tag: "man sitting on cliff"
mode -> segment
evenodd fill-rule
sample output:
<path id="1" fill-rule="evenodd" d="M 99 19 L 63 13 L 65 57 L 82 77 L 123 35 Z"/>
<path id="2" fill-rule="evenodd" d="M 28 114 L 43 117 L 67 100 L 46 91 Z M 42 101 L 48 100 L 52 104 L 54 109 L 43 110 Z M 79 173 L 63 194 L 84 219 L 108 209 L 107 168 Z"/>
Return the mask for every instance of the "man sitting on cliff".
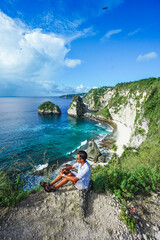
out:
<path id="1" fill-rule="evenodd" d="M 91 173 L 90 166 L 87 160 L 87 153 L 84 151 L 79 151 L 77 155 L 77 162 L 74 164 L 62 169 L 61 170 L 59 174 L 51 183 L 41 182 L 40 185 L 44 187 L 45 191 L 49 192 L 53 192 L 57 190 L 56 189 L 67 183 L 68 181 L 72 181 L 75 187 L 80 190 L 85 189 L 87 189 L 89 184 Z M 78 173 L 71 171 L 71 169 L 75 169 L 74 168 L 78 170 Z M 52 185 L 54 184 L 59 181 L 60 181 L 59 183 L 54 186 Z"/>

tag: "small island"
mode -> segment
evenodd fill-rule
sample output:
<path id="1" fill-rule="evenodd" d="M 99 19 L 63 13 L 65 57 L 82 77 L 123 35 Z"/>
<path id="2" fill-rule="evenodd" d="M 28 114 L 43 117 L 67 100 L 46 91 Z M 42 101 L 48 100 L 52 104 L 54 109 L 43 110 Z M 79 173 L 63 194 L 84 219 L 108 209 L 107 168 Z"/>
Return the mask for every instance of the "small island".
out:
<path id="1" fill-rule="evenodd" d="M 38 113 L 41 114 L 52 114 L 61 115 L 61 111 L 59 107 L 53 103 L 49 101 L 47 101 L 45 102 L 38 107 Z"/>

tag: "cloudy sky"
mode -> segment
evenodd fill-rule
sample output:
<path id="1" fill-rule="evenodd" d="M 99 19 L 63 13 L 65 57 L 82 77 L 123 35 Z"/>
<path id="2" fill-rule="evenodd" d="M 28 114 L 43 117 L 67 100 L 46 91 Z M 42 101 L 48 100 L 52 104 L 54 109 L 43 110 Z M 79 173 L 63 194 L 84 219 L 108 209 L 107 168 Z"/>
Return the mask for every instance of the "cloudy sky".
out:
<path id="1" fill-rule="evenodd" d="M 160 77 L 160 0 L 57 0 L 2 0 L 0 3 L 0 96 L 56 96 L 68 93 L 86 92 L 94 87 L 109 86 L 113 86 L 121 82 L 133 81 L 150 77 Z M 109 9 L 102 9 L 107 6 Z"/>

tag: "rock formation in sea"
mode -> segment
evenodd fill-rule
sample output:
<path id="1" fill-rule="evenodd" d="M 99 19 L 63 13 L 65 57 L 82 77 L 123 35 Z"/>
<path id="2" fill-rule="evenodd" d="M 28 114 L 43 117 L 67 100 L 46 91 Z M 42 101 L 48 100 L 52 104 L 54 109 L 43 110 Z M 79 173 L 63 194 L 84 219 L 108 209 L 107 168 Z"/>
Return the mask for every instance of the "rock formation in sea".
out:
<path id="1" fill-rule="evenodd" d="M 98 161 L 103 162 L 105 161 L 105 156 L 102 155 L 97 145 L 93 139 L 89 142 L 88 147 L 86 151 L 87 153 L 88 158 L 87 156 L 87 158 L 88 160 L 96 162 Z"/>
<path id="2" fill-rule="evenodd" d="M 60 115 L 61 113 L 61 111 L 59 107 L 53 103 L 49 101 L 45 102 L 38 107 L 38 113 L 41 114 L 53 114 Z"/>
<path id="3" fill-rule="evenodd" d="M 82 98 L 78 95 L 76 95 L 73 99 L 68 109 L 68 114 L 75 117 L 80 117 L 85 115 L 83 114 L 85 114 L 87 110 L 86 106 L 83 102 Z"/>

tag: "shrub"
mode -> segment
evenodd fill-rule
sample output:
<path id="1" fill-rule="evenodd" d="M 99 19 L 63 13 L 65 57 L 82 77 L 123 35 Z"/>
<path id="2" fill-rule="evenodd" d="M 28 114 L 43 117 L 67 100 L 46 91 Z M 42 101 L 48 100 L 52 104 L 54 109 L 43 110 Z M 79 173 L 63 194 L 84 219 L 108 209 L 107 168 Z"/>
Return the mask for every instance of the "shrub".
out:
<path id="1" fill-rule="evenodd" d="M 148 167 L 142 165 L 138 167 L 130 172 L 125 169 L 123 169 L 119 166 L 115 166 L 105 167 L 102 168 L 97 171 L 97 169 L 93 170 L 92 174 L 94 183 L 94 190 L 97 192 L 101 192 L 105 190 L 111 190 L 117 197 L 118 198 L 134 198 L 134 196 L 138 193 L 143 193 L 156 190 L 156 186 L 160 185 L 160 173 L 155 170 L 157 169 L 151 169 Z"/>
<path id="2" fill-rule="evenodd" d="M 116 152 L 117 150 L 117 145 L 115 144 L 113 144 L 111 148 L 112 150 Z"/>
<path id="3" fill-rule="evenodd" d="M 132 233 L 136 231 L 135 226 L 136 228 L 136 221 L 134 217 L 130 214 L 126 213 L 128 212 L 127 206 L 126 208 L 126 203 L 124 200 L 121 206 L 121 213 L 120 215 L 122 220 L 126 223 L 127 227 L 131 230 Z"/>
<path id="4" fill-rule="evenodd" d="M 106 119 L 111 120 L 112 120 L 112 117 L 107 107 L 106 107 L 102 109 L 96 113 L 94 114 L 97 115 L 101 115 L 105 117 Z"/>
<path id="5" fill-rule="evenodd" d="M 2 171 L 0 171 L 0 206 L 15 206 L 20 200 L 20 199 L 24 198 L 28 195 L 27 192 L 23 191 L 23 186 L 24 182 L 20 175 L 18 174 L 14 180 L 15 181 L 11 181 L 7 175 Z"/>

